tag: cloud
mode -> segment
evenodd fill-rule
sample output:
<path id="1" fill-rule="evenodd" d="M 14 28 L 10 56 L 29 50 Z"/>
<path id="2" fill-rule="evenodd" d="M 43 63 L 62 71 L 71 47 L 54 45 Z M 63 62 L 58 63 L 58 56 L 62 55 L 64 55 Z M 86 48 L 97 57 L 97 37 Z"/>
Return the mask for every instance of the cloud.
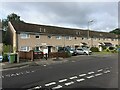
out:
<path id="1" fill-rule="evenodd" d="M 90 28 L 93 30 L 111 31 L 113 29 L 117 28 L 118 18 L 118 10 L 117 2 L 17 2 L 5 3 L 6 2 L 2 3 L 2 11 L 3 13 L 1 17 L 4 17 L 8 15 L 13 12 L 21 16 L 21 19 L 27 22 L 34 23 L 45 24 L 50 25 L 67 27 L 78 28 L 82 28 L 87 29 L 88 25 L 88 21 L 90 20 L 94 20 L 94 22 L 90 24 Z"/>

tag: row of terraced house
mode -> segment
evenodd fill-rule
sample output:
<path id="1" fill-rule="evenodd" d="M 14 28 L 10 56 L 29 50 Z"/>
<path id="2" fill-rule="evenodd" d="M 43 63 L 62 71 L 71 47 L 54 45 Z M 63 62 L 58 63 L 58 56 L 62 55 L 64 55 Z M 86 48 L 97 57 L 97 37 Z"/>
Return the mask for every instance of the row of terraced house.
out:
<path id="1" fill-rule="evenodd" d="M 39 50 L 43 50 L 44 48 L 48 49 L 48 52 L 57 52 L 58 47 L 62 47 L 67 46 L 73 47 L 73 48 L 85 45 L 91 47 L 100 47 L 102 45 L 108 45 L 114 46 L 118 45 L 118 35 L 111 33 L 105 32 L 101 32 L 89 30 L 78 29 L 68 28 L 52 26 L 44 25 L 33 24 L 22 22 L 9 22 L 8 25 L 8 36 L 7 34 L 8 39 L 7 39 L 8 44 L 11 44 L 13 47 L 14 52 L 19 51 L 29 51 L 35 49 Z M 89 33 L 89 38 L 88 36 Z"/>

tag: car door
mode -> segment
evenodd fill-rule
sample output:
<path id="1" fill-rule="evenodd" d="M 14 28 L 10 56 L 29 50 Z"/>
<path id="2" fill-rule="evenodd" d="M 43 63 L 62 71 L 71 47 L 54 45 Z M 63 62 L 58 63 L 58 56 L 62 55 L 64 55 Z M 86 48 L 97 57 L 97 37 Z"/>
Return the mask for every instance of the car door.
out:
<path id="1" fill-rule="evenodd" d="M 77 53 L 80 54 L 84 54 L 83 49 L 77 49 Z"/>

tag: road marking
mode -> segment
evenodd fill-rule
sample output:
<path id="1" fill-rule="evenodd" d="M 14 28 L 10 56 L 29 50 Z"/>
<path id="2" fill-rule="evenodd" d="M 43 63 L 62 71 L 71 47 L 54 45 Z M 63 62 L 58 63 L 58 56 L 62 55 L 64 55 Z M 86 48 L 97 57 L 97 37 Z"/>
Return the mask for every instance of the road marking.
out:
<path id="1" fill-rule="evenodd" d="M 4 78 L 4 76 L 0 76 L 3 78 Z"/>
<path id="2" fill-rule="evenodd" d="M 81 76 L 79 77 L 86 76 L 86 74 L 82 74 L 78 76 Z"/>
<path id="3" fill-rule="evenodd" d="M 61 79 L 63 80 L 59 80 L 59 82 L 64 82 L 68 80 L 66 79 Z"/>
<path id="4" fill-rule="evenodd" d="M 85 80 L 83 77 L 82 79 L 78 79 L 75 81 L 80 82 Z"/>
<path id="5" fill-rule="evenodd" d="M 21 75 L 18 73 L 16 73 L 16 75 Z"/>
<path id="6" fill-rule="evenodd" d="M 56 86 L 58 87 L 54 87 L 52 88 L 53 90 L 58 89 L 63 87 L 60 85 Z"/>
<path id="7" fill-rule="evenodd" d="M 30 72 L 34 72 L 36 71 L 32 71 Z"/>
<path id="8" fill-rule="evenodd" d="M 76 61 L 71 61 L 74 62 Z"/>
<path id="9" fill-rule="evenodd" d="M 89 79 L 95 77 L 92 75 L 90 76 L 86 77 Z"/>
<path id="10" fill-rule="evenodd" d="M 66 86 L 73 84 L 75 82 L 70 81 L 72 82 L 65 83 Z"/>
<path id="11" fill-rule="evenodd" d="M 15 74 L 11 74 L 11 76 L 17 76 Z"/>
<path id="12" fill-rule="evenodd" d="M 47 65 L 42 65 L 45 66 Z"/>
<path id="13" fill-rule="evenodd" d="M 109 73 L 111 71 L 109 70 L 105 71 L 103 72 L 105 73 Z"/>
<path id="14" fill-rule="evenodd" d="M 40 89 L 41 87 L 42 86 L 38 86 L 34 87 L 34 89 Z"/>
<path id="15" fill-rule="evenodd" d="M 91 71 L 93 72 L 88 72 L 88 74 L 93 74 L 95 72 Z"/>
<path id="16" fill-rule="evenodd" d="M 98 73 L 100 74 L 95 74 L 95 76 L 99 76 L 103 74 L 104 73 Z"/>
<path id="17" fill-rule="evenodd" d="M 96 72 L 100 72 L 104 70 L 103 69 L 100 69 Z"/>
<path id="18" fill-rule="evenodd" d="M 4 76 L 9 77 L 10 77 L 10 74 L 8 74 Z"/>
<path id="19" fill-rule="evenodd" d="M 76 79 L 78 77 L 76 76 L 72 76 L 74 77 L 70 77 L 69 79 Z"/>
<path id="20" fill-rule="evenodd" d="M 44 85 L 47 86 L 48 86 L 56 84 L 56 82 L 52 82 L 50 83 Z"/>
<path id="21" fill-rule="evenodd" d="M 30 71 L 26 71 L 26 73 L 30 73 Z"/>

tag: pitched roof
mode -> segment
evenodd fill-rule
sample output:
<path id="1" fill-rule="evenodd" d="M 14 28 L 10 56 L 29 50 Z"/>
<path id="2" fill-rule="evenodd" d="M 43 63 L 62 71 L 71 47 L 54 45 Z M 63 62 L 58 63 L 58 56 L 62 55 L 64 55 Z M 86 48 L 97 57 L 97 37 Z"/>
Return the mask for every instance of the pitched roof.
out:
<path id="1" fill-rule="evenodd" d="M 88 30 L 79 29 L 69 28 L 60 27 L 52 26 L 43 25 L 33 24 L 22 22 L 11 22 L 17 33 L 23 32 L 27 32 L 35 34 L 36 33 L 46 34 L 59 35 L 75 36 L 83 37 L 87 37 L 88 35 Z M 118 38 L 116 34 L 105 32 L 90 31 L 89 34 L 90 37 L 104 38 L 102 37 L 107 38 Z"/>

